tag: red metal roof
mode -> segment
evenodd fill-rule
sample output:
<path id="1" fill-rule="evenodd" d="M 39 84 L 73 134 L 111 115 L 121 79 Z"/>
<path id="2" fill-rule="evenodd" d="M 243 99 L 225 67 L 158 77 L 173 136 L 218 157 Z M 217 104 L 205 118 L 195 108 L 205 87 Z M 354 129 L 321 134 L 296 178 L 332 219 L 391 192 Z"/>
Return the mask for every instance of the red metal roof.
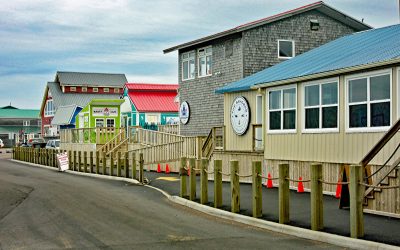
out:
<path id="1" fill-rule="evenodd" d="M 133 103 L 139 112 L 178 112 L 179 108 L 177 103 L 173 102 L 178 92 L 143 91 L 129 91 L 128 95 L 130 99 Z"/>
<path id="2" fill-rule="evenodd" d="M 172 91 L 176 93 L 178 89 L 179 85 L 177 84 L 158 84 L 150 83 L 152 84 L 146 83 L 126 83 L 125 85 L 128 90 L 151 90 L 168 91 Z"/>

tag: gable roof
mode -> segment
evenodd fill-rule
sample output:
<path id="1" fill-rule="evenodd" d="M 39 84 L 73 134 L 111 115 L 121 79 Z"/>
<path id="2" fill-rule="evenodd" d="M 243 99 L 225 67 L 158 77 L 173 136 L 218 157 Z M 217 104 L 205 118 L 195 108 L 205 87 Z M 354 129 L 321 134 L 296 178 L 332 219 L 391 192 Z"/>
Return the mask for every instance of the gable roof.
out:
<path id="1" fill-rule="evenodd" d="M 390 26 L 356 33 L 345 36 L 330 42 L 286 61 L 273 66 L 247 77 L 217 89 L 215 93 L 221 93 L 243 91 L 253 88 L 265 87 L 278 84 L 285 84 L 299 81 L 331 76 L 356 70 L 369 68 L 400 62 L 400 24 Z"/>
<path id="2" fill-rule="evenodd" d="M 42 114 L 44 107 L 46 103 L 46 94 L 49 90 L 53 99 L 53 104 L 56 109 L 62 106 L 73 105 L 73 104 L 81 107 L 85 107 L 92 99 L 100 98 L 105 99 L 118 99 L 120 96 L 120 94 L 101 94 L 79 93 L 62 93 L 59 83 L 53 82 L 48 82 L 45 90 L 45 94 L 41 104 L 40 114 Z"/>
<path id="3" fill-rule="evenodd" d="M 125 85 L 128 90 L 138 90 L 136 91 L 142 90 L 146 90 L 167 91 L 172 91 L 176 92 L 178 90 L 179 86 L 178 84 L 163 84 L 145 83 L 128 83 Z"/>
<path id="4" fill-rule="evenodd" d="M 173 51 L 178 50 L 195 45 L 213 40 L 219 38 L 247 30 L 283 19 L 308 11 L 313 10 L 317 10 L 332 18 L 344 23 L 358 31 L 366 30 L 372 28 L 372 27 L 360 21 L 355 19 L 332 7 L 326 4 L 322 1 L 312 3 L 301 7 L 284 12 L 271 16 L 254 21 L 244 24 L 238 26 L 221 32 L 188 42 L 171 47 L 163 50 L 164 53 L 168 53 Z"/>
<path id="5" fill-rule="evenodd" d="M 91 86 L 112 87 L 123 87 L 127 80 L 124 74 L 95 73 L 75 72 L 69 72 L 57 71 L 54 82 L 58 82 L 62 86 Z"/>

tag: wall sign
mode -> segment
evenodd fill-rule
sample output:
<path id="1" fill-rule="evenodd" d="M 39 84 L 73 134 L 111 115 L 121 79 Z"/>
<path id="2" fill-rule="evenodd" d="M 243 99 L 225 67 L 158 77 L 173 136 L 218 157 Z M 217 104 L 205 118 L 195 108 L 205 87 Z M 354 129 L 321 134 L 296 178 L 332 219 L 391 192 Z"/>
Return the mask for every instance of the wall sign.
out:
<path id="1" fill-rule="evenodd" d="M 180 106 L 179 115 L 180 120 L 182 123 L 183 124 L 187 124 L 189 120 L 190 116 L 190 111 L 189 104 L 185 101 L 186 102 L 182 102 Z"/>
<path id="2" fill-rule="evenodd" d="M 114 108 L 104 107 L 106 108 L 93 107 L 92 110 L 92 115 L 95 117 L 103 116 L 116 117 L 118 116 L 118 108 Z"/>
<path id="3" fill-rule="evenodd" d="M 232 104 L 231 109 L 231 125 L 234 131 L 237 135 L 241 135 L 245 134 L 248 128 L 250 121 L 250 111 L 249 106 L 247 100 L 242 96 L 238 96 L 240 97 L 236 97 Z"/>

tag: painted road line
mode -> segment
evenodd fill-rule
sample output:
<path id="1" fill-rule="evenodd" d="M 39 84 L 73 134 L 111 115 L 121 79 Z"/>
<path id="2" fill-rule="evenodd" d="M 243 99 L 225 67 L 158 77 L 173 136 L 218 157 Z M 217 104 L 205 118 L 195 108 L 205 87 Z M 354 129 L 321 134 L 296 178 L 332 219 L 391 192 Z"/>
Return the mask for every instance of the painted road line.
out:
<path id="1" fill-rule="evenodd" d="M 163 180 L 172 182 L 179 181 L 179 178 L 175 177 L 159 177 L 155 179 L 158 180 Z"/>

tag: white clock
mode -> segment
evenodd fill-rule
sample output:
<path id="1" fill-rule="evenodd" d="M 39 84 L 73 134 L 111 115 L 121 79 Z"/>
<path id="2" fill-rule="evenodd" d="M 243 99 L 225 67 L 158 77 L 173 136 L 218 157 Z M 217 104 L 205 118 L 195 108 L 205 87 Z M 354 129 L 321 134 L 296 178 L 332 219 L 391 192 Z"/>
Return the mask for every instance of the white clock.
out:
<path id="1" fill-rule="evenodd" d="M 231 109 L 231 125 L 234 131 L 237 135 L 241 135 L 245 134 L 248 128 L 250 120 L 250 111 L 249 106 L 247 100 L 242 96 L 238 96 L 240 97 L 236 97 L 232 104 Z"/>

